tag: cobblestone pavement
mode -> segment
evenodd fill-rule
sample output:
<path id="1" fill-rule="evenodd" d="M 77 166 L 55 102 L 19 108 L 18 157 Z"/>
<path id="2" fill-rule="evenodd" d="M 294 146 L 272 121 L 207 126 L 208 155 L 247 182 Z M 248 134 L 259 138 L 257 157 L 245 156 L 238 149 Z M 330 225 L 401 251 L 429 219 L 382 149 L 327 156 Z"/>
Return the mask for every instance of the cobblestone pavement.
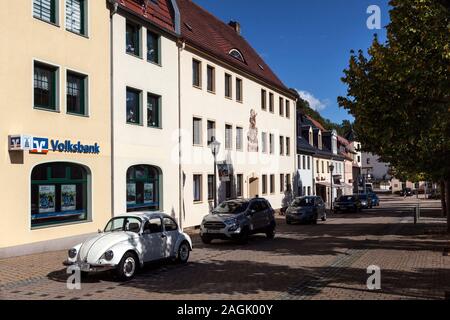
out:
<path id="1" fill-rule="evenodd" d="M 358 214 L 346 214 L 332 215 L 327 222 L 316 225 L 286 225 L 281 216 L 278 221 L 278 235 L 273 241 L 261 236 L 254 236 L 246 246 L 219 241 L 207 246 L 200 243 L 198 236 L 194 235 L 195 249 L 192 253 L 190 263 L 184 266 L 160 263 L 147 266 L 133 281 L 126 283 L 117 283 L 110 274 L 91 275 L 83 281 L 81 290 L 68 290 L 66 286 L 67 273 L 61 263 L 65 258 L 66 252 L 55 252 L 0 260 L 0 299 L 121 299 L 166 299 L 181 300 L 228 299 L 265 300 L 288 299 L 444 299 L 450 290 L 450 257 L 445 254 L 450 246 L 449 237 L 443 233 L 444 227 L 442 220 L 437 218 L 439 202 L 422 201 L 423 206 L 436 209 L 425 210 L 419 224 L 414 225 L 412 215 L 415 200 L 396 197 L 382 197 L 381 207 Z M 368 291 L 366 284 L 368 276 L 366 271 L 371 264 L 381 267 L 381 291 Z"/>

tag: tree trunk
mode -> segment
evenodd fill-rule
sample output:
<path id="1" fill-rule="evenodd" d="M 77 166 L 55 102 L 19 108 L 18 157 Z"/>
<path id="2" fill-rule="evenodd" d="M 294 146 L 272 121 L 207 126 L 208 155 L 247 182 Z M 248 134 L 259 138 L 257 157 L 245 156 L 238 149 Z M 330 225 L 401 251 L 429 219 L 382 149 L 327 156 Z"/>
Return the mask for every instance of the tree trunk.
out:
<path id="1" fill-rule="evenodd" d="M 445 181 L 445 199 L 447 214 L 447 230 L 449 234 L 450 232 L 450 178 L 446 178 Z"/>
<path id="2" fill-rule="evenodd" d="M 440 191 L 441 197 L 442 211 L 443 217 L 447 217 L 448 216 L 447 212 L 447 208 L 446 195 L 445 184 L 445 180 L 441 180 L 440 183 Z"/>

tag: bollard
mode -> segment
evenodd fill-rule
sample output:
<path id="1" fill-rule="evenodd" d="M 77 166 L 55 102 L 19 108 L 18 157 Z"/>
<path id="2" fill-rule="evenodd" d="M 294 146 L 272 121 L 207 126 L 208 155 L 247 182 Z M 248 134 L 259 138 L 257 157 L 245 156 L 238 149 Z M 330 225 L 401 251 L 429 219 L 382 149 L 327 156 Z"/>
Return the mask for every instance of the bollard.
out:
<path id="1" fill-rule="evenodd" d="M 414 207 L 414 223 L 416 226 L 417 222 L 417 207 Z"/>
<path id="2" fill-rule="evenodd" d="M 420 204 L 417 204 L 415 208 L 414 206 L 414 224 L 417 224 L 420 218 Z"/>

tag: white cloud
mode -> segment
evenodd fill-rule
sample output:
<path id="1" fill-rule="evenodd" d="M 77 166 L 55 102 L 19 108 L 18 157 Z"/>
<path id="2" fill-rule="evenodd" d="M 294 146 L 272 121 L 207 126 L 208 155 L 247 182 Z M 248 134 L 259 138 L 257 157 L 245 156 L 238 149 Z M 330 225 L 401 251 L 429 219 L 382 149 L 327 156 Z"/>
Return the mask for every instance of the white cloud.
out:
<path id="1" fill-rule="evenodd" d="M 317 98 L 312 94 L 309 92 L 301 90 L 297 90 L 301 98 L 307 101 L 312 109 L 316 111 L 320 111 L 326 108 L 330 103 L 331 102 L 327 99 L 321 100 Z"/>

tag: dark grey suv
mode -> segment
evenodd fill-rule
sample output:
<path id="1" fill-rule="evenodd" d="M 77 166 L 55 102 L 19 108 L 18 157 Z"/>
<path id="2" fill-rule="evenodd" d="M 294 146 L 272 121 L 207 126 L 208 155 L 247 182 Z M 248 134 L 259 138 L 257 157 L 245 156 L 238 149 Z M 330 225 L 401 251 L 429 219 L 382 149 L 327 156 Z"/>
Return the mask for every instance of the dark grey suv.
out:
<path id="1" fill-rule="evenodd" d="M 327 220 L 325 204 L 321 197 L 315 196 L 308 196 L 306 197 L 301 197 L 297 198 L 293 201 L 289 207 L 286 212 L 286 223 L 291 224 L 295 222 L 302 223 L 311 223 L 316 224 L 318 219 L 322 219 L 323 222 Z"/>
<path id="2" fill-rule="evenodd" d="M 246 243 L 250 235 L 260 233 L 264 233 L 269 238 L 274 238 L 276 226 L 274 211 L 268 201 L 262 198 L 257 198 L 253 199 L 243 199 L 229 200 L 222 203 L 210 214 L 203 219 L 200 230 L 201 240 L 208 245 L 213 239 L 235 240 L 241 243 Z"/>

